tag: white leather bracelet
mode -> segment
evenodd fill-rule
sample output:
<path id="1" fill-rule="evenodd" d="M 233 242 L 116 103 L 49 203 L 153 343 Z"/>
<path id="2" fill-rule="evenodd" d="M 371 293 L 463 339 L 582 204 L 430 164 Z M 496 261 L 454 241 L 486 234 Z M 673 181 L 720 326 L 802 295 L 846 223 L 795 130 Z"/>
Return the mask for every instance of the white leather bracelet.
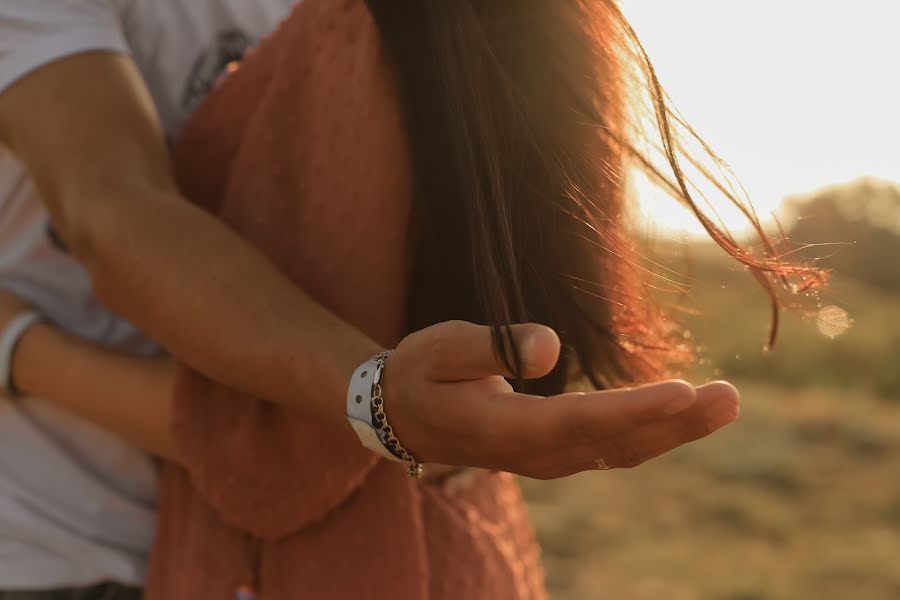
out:
<path id="1" fill-rule="evenodd" d="M 28 310 L 17 315 L 8 322 L 6 326 L 0 334 L 0 385 L 4 394 L 11 397 L 15 397 L 19 394 L 14 385 L 12 377 L 12 364 L 15 351 L 18 344 L 25 332 L 34 324 L 44 320 L 44 316 L 34 310 Z"/>
<path id="2" fill-rule="evenodd" d="M 392 453 L 387 446 L 383 431 L 375 426 L 372 405 L 373 390 L 376 383 L 380 383 L 382 368 L 377 356 L 360 365 L 352 375 L 348 388 L 346 412 L 347 417 L 363 446 L 385 458 L 399 462 L 405 462 L 401 458 Z"/>

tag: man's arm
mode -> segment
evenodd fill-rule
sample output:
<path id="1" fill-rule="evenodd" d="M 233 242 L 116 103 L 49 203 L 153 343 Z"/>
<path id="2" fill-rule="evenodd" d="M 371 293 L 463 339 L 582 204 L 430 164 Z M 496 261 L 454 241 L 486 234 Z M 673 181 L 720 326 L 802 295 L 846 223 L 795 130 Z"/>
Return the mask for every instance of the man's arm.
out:
<path id="1" fill-rule="evenodd" d="M 343 425 L 346 385 L 354 368 L 380 349 L 376 344 L 307 297 L 277 271 L 263 255 L 210 216 L 183 200 L 175 189 L 163 139 L 150 99 L 129 59 L 108 53 L 80 54 L 45 66 L 0 94 L 0 136 L 28 165 L 66 242 L 87 266 L 100 297 L 167 347 L 177 357 L 217 381 L 268 400 L 296 406 L 326 422 Z M 437 324 L 405 337 L 388 362 L 383 388 L 392 426 L 408 450 L 423 461 L 503 470 L 539 477 L 557 477 L 596 467 L 631 467 L 715 431 L 737 418 L 740 397 L 731 385 L 715 383 L 697 388 L 675 380 L 638 388 L 542 398 L 515 393 L 504 378 L 511 375 L 495 352 L 489 327 L 462 322 Z M 87 396 L 67 388 L 46 391 L 71 396 L 57 401 L 166 454 L 175 454 L 166 425 L 170 404 L 146 399 L 147 418 L 119 420 L 104 417 L 101 401 L 77 408 Z M 551 371 L 560 353 L 560 341 L 552 329 L 527 323 L 513 327 L 526 378 L 540 378 Z M 32 348 L 28 355 L 39 361 L 43 353 Z"/>
<path id="2" fill-rule="evenodd" d="M 93 51 L 57 61 L 25 77 L 0 95 L 0 141 L 10 146 L 30 170 L 52 216 L 55 226 L 74 254 L 87 267 L 99 298 L 163 344 L 172 354 L 213 379 L 265 399 L 298 406 L 333 423 L 342 423 L 345 386 L 354 367 L 380 349 L 375 343 L 307 297 L 252 246 L 209 215 L 182 198 L 175 187 L 168 154 L 152 101 L 134 64 L 126 56 Z M 317 390 L 300 398 L 300 390 Z"/>

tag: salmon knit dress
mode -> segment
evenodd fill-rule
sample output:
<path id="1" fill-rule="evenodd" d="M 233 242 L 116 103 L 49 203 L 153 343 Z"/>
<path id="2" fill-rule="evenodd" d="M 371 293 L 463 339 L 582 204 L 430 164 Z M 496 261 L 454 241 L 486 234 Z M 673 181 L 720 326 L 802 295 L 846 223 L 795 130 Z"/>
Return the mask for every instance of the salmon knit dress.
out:
<path id="1" fill-rule="evenodd" d="M 151 558 L 146 593 L 148 600 L 231 600 L 240 585 L 254 585 L 261 600 L 458 600 L 462 599 L 527 600 L 546 598 L 539 555 L 517 485 L 510 474 L 481 474 L 470 488 L 450 492 L 438 484 L 407 479 L 404 465 L 386 461 L 301 413 L 232 391 L 185 369 L 176 387 L 174 429 L 185 465 L 168 465 L 163 475 L 157 542 Z M 267 254 L 283 273 L 315 299 L 389 348 L 403 337 L 408 259 L 407 226 L 414 182 L 397 100 L 376 25 L 363 0 L 303 0 L 275 33 L 268 37 L 209 97 L 186 127 L 174 157 L 184 193 Z"/>

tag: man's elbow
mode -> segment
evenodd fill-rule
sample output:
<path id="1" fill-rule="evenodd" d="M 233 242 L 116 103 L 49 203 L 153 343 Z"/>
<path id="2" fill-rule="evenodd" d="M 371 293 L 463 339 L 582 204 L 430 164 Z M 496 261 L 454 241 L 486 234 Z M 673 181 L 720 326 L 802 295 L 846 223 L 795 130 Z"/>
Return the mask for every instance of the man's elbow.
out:
<path id="1" fill-rule="evenodd" d="M 166 205 L 173 202 L 172 193 L 147 186 L 119 185 L 110 183 L 99 188 L 79 191 L 71 190 L 51 212 L 54 229 L 64 247 L 87 268 L 96 285 L 107 279 L 108 271 L 118 271 L 127 266 L 122 263 L 135 255 L 141 240 L 165 218 Z"/>
<path id="2" fill-rule="evenodd" d="M 70 191 L 62 196 L 58 202 L 50 206 L 52 235 L 59 244 L 86 266 L 90 266 L 96 257 L 104 255 L 114 243 L 115 230 L 127 225 L 121 222 L 121 217 L 116 215 L 117 209 L 115 200 L 102 197 L 113 192 L 104 190 L 96 190 L 87 192 Z"/>

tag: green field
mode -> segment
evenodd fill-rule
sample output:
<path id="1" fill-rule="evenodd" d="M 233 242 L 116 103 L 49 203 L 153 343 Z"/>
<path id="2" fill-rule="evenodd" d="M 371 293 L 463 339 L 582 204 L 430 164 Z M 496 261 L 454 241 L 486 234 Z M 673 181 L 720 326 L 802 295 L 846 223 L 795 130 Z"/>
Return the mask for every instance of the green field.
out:
<path id="1" fill-rule="evenodd" d="M 894 289 L 844 276 L 817 297 L 801 298 L 810 310 L 835 305 L 847 310 L 853 322 L 849 330 L 832 340 L 820 331 L 816 317 L 785 313 L 780 340 L 773 353 L 761 352 L 769 320 L 764 300 L 743 271 L 703 249 L 685 267 L 694 287 L 679 303 L 697 314 L 685 316 L 701 349 L 699 366 L 689 376 L 695 380 L 724 377 L 735 381 L 743 392 L 742 419 L 714 436 L 633 470 L 589 473 L 556 482 L 522 481 L 544 552 L 548 580 L 554 600 L 624 599 L 823 600 L 900 600 L 900 302 Z"/>
<path id="2" fill-rule="evenodd" d="M 828 600 L 895 600 L 900 597 L 900 405 L 885 403 L 866 395 L 848 395 L 819 391 L 797 392 L 750 382 L 743 384 L 744 409 L 740 422 L 701 443 L 681 449 L 635 470 L 589 473 L 555 482 L 523 481 L 543 550 L 552 598 L 563 600 L 611 598 L 621 599 Z"/>

